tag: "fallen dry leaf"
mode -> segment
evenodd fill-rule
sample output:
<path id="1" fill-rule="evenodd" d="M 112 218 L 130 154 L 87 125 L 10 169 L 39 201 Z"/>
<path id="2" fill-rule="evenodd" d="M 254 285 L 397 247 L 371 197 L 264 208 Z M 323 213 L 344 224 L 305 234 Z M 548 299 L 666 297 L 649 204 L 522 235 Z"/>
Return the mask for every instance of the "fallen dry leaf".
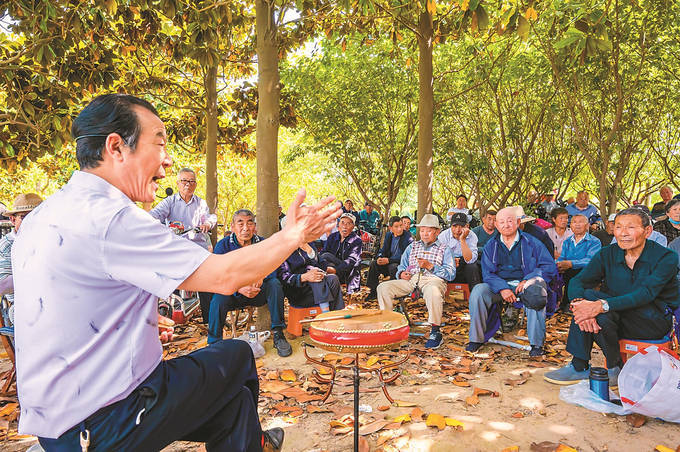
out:
<path id="1" fill-rule="evenodd" d="M 325 406 L 308 405 L 306 408 L 309 413 L 320 413 L 331 412 L 331 410 Z"/>
<path id="2" fill-rule="evenodd" d="M 263 392 L 279 393 L 281 391 L 290 388 L 290 386 L 284 382 L 275 380 L 270 380 L 272 381 L 267 381 L 261 382 L 260 387 L 260 391 Z"/>
<path id="3" fill-rule="evenodd" d="M 415 403 L 406 401 L 395 400 L 394 405 L 398 407 L 413 407 L 417 406 Z"/>
<path id="4" fill-rule="evenodd" d="M 8 403 L 1 409 L 0 410 L 0 417 L 6 416 L 14 412 L 18 406 L 18 403 Z"/>
<path id="5" fill-rule="evenodd" d="M 442 415 L 431 413 L 433 414 L 429 414 L 426 420 L 426 425 L 429 427 L 436 427 L 440 430 L 442 430 L 447 427 L 445 426 L 447 425 L 445 419 Z"/>
<path id="6" fill-rule="evenodd" d="M 460 387 L 469 387 L 471 386 L 469 382 L 465 381 L 453 381 L 453 384 Z"/>
<path id="7" fill-rule="evenodd" d="M 410 414 L 412 418 L 418 421 L 422 421 L 422 417 L 424 414 L 424 413 L 420 407 L 417 407 L 413 409 Z"/>
<path id="8" fill-rule="evenodd" d="M 323 399 L 323 395 L 319 394 L 315 395 L 310 394 L 304 391 L 298 387 L 290 387 L 278 393 L 288 398 L 294 398 L 298 403 L 302 403 L 317 400 Z"/>
<path id="9" fill-rule="evenodd" d="M 475 387 L 473 393 L 473 395 L 478 396 L 490 395 L 493 397 L 497 397 L 499 396 L 498 392 L 486 389 Z"/>
<path id="10" fill-rule="evenodd" d="M 663 445 L 657 445 L 654 450 L 657 452 L 674 452 L 672 449 Z"/>
<path id="11" fill-rule="evenodd" d="M 295 406 L 289 406 L 282 402 L 281 402 L 277 404 L 272 407 L 280 412 L 287 412 L 296 411 L 300 409 L 299 407 Z"/>
<path id="12" fill-rule="evenodd" d="M 476 406 L 478 403 L 479 405 L 479 399 L 477 395 L 471 395 L 465 399 L 466 404 L 470 406 Z"/>
<path id="13" fill-rule="evenodd" d="M 635 428 L 638 428 L 642 426 L 646 423 L 647 419 L 647 417 L 643 415 L 635 413 L 626 416 L 626 420 L 628 424 Z"/>
<path id="14" fill-rule="evenodd" d="M 352 427 L 349 425 L 345 424 L 345 423 L 338 420 L 331 420 L 329 424 L 330 424 L 330 427 L 341 428 L 348 427 Z"/>
<path id="15" fill-rule="evenodd" d="M 359 430 L 359 434 L 363 436 L 364 435 L 368 435 L 377 432 L 383 428 L 387 425 L 392 421 L 380 420 L 375 421 L 360 427 Z"/>
<path id="16" fill-rule="evenodd" d="M 453 418 L 448 418 L 448 416 L 445 420 L 446 425 L 449 426 L 453 427 L 458 430 L 462 430 L 464 427 L 464 423 L 460 421 Z"/>
<path id="17" fill-rule="evenodd" d="M 388 405 L 382 405 L 384 406 L 379 406 L 378 405 L 377 410 L 382 411 L 386 411 L 390 409 L 390 406 Z"/>
<path id="18" fill-rule="evenodd" d="M 542 441 L 544 442 L 536 443 L 532 442 L 529 449 L 533 452 L 555 452 L 560 445 L 559 443 L 555 443 L 547 441 Z"/>
<path id="19" fill-rule="evenodd" d="M 369 452 L 370 450 L 369 444 L 368 441 L 364 438 L 359 438 L 358 451 L 361 452 Z"/>
<path id="20" fill-rule="evenodd" d="M 524 416 L 525 415 L 521 412 L 515 412 L 510 415 L 514 418 L 523 418 Z"/>
<path id="21" fill-rule="evenodd" d="M 500 452 L 519 452 L 519 446 L 510 446 L 505 448 Z"/>
<path id="22" fill-rule="evenodd" d="M 394 418 L 393 422 L 398 423 L 411 422 L 411 416 L 408 414 L 403 414 L 399 416 L 398 416 L 395 418 Z"/>
<path id="23" fill-rule="evenodd" d="M 555 451 L 556 452 L 578 452 L 577 450 L 569 446 L 568 446 L 561 444 L 560 443 Z"/>
<path id="24" fill-rule="evenodd" d="M 295 372 L 291 369 L 285 369 L 287 370 L 282 370 L 279 374 L 279 376 L 282 381 L 286 381 L 293 382 L 297 381 L 297 376 Z"/>
<path id="25" fill-rule="evenodd" d="M 374 366 L 379 360 L 381 358 L 377 356 L 372 356 L 374 357 L 369 358 L 367 362 L 366 363 L 366 367 L 370 367 Z"/>

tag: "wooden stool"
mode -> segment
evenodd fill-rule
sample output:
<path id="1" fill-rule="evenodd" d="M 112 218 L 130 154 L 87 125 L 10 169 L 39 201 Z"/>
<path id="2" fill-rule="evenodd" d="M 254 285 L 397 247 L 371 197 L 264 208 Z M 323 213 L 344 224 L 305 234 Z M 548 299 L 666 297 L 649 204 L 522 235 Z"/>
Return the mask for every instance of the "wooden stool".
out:
<path id="1" fill-rule="evenodd" d="M 238 310 L 228 312 L 229 320 L 231 324 L 232 335 L 232 339 L 237 337 L 236 335 L 237 331 L 239 318 L 241 313 L 243 309 Z M 245 325 L 246 333 L 248 330 L 248 328 L 253 319 L 254 308 L 249 306 L 244 309 L 246 310 Z"/>
<path id="2" fill-rule="evenodd" d="M 469 285 L 464 283 L 458 283 L 448 282 L 446 292 L 448 294 L 455 291 L 459 291 L 463 293 L 463 300 L 468 301 L 470 296 L 470 292 Z"/>
<path id="3" fill-rule="evenodd" d="M 627 359 L 648 347 L 654 345 L 660 348 L 672 349 L 672 341 L 667 335 L 663 338 L 658 340 L 643 340 L 621 339 L 619 341 L 620 351 L 623 362 L 625 363 Z"/>
<path id="4" fill-rule="evenodd" d="M 292 335 L 297 337 L 302 335 L 302 325 L 300 321 L 309 317 L 313 318 L 322 312 L 321 308 L 319 306 L 315 306 L 307 308 L 300 308 L 289 305 L 287 331 Z"/>

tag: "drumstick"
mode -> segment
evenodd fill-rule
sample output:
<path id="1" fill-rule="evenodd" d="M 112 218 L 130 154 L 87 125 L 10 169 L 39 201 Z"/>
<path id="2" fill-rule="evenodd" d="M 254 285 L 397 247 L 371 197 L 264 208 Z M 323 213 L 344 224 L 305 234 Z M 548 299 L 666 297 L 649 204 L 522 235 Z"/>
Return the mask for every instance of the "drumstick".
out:
<path id="1" fill-rule="evenodd" d="M 355 317 L 370 315 L 374 315 L 380 313 L 380 311 L 373 311 L 371 312 L 360 313 L 352 314 L 347 314 L 339 316 L 322 318 L 317 318 L 302 320 L 298 323 L 310 323 L 320 321 L 339 320 L 343 319 L 347 319 Z"/>

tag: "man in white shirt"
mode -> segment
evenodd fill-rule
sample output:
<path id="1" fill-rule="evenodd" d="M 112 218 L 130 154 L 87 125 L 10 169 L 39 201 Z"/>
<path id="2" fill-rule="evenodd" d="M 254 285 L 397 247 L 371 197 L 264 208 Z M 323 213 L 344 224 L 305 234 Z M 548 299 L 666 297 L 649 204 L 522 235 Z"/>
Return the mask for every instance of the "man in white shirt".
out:
<path id="1" fill-rule="evenodd" d="M 453 282 L 468 284 L 470 291 L 477 284 L 481 282 L 481 270 L 478 260 L 478 249 L 477 244 L 478 240 L 476 234 L 470 230 L 467 220 L 467 216 L 463 213 L 458 212 L 453 214 L 451 221 L 451 227 L 441 233 L 438 237 L 438 241 L 450 249 L 456 268 L 456 276 Z"/>
<path id="2" fill-rule="evenodd" d="M 324 233 L 340 214 L 339 209 L 327 208 L 334 198 L 327 198 L 311 207 L 300 208 L 305 194 L 301 189 L 289 210 L 287 227 L 275 234 L 277 239 L 223 255 L 214 255 L 194 243 L 177 236 L 134 204 L 153 201 L 160 180 L 173 162 L 167 152 L 167 132 L 154 107 L 145 100 L 122 94 L 97 96 L 74 120 L 72 129 L 80 169 L 60 191 L 46 200 L 23 223 L 12 250 L 16 307 L 15 322 L 17 385 L 21 410 L 19 431 L 37 436 L 44 450 L 159 450 L 178 439 L 205 442 L 207 450 L 281 450 L 284 431 L 275 429 L 262 432 L 257 414 L 258 378 L 252 351 L 247 343 L 229 339 L 176 359 L 163 361 L 158 332 L 157 300 L 178 288 L 229 294 L 264 277 L 278 267 L 295 249 Z"/>
<path id="3" fill-rule="evenodd" d="M 181 222 L 185 230 L 197 228 L 201 231 L 195 233 L 189 232 L 183 237 L 196 243 L 209 251 L 214 250 L 208 233 L 216 224 L 216 214 L 210 214 L 207 202 L 194 194 L 197 184 L 195 172 L 189 168 L 183 168 L 178 172 L 177 179 L 178 192 L 164 199 L 155 207 L 149 211 L 150 215 L 167 225 L 172 222 Z M 210 304 L 213 294 L 200 291 L 199 296 L 203 323 L 207 325 L 210 309 Z"/>
<path id="4" fill-rule="evenodd" d="M 463 213 L 466 215 L 468 223 L 472 220 L 472 216 L 469 213 L 469 209 L 467 205 L 467 198 L 464 194 L 460 194 L 456 200 L 456 206 L 450 208 L 447 212 L 446 216 L 446 220 L 449 224 L 454 213 Z"/>

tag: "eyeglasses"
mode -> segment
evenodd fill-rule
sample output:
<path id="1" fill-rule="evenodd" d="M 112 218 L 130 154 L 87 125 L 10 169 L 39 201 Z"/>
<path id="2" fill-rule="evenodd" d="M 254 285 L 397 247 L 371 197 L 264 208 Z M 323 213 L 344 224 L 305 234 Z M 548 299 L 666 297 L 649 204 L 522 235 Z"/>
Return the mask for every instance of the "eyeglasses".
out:
<path id="1" fill-rule="evenodd" d="M 24 213 L 20 213 L 13 215 L 16 219 L 23 220 L 28 214 L 28 212 Z"/>
<path id="2" fill-rule="evenodd" d="M 179 182 L 185 185 L 194 185 L 196 184 L 196 180 L 189 180 L 181 179 Z"/>

